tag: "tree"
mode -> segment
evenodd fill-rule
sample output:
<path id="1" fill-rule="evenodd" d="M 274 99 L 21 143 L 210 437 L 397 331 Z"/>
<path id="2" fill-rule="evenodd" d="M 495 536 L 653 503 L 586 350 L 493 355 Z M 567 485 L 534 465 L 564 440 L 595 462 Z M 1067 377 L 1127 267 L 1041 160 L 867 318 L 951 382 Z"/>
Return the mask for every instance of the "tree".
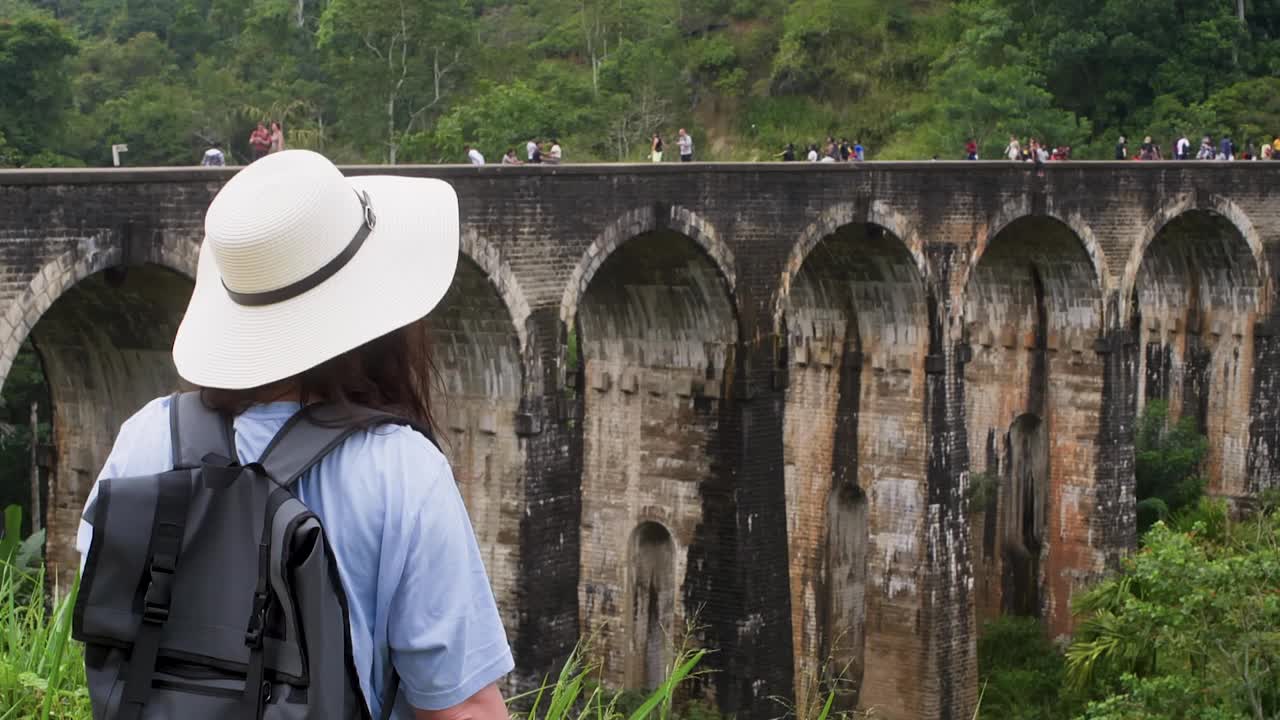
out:
<path id="1" fill-rule="evenodd" d="M 1197 431 L 1195 418 L 1186 416 L 1173 423 L 1169 418 L 1167 402 L 1151 401 L 1144 408 L 1137 425 L 1135 441 L 1135 490 L 1138 514 L 1138 529 L 1140 538 L 1156 521 L 1168 519 L 1185 508 L 1193 507 L 1203 495 L 1205 483 L 1199 472 L 1208 450 L 1208 439 Z"/>
<path id="2" fill-rule="evenodd" d="M 363 99 L 371 89 L 381 99 L 383 135 L 387 161 L 394 165 L 403 138 L 424 122 L 429 112 L 443 109 L 443 101 L 460 79 L 474 36 L 474 20 L 469 0 L 334 0 L 322 15 L 318 38 L 321 46 L 329 52 L 331 69 L 345 83 L 353 108 L 369 104 Z"/>
<path id="3" fill-rule="evenodd" d="M 1068 678 L 1078 687 L 1096 683 L 1111 688 L 1115 694 L 1091 705 L 1085 716 L 1091 720 L 1238 718 L 1272 719 L 1280 715 L 1280 592 L 1280 515 L 1264 512 L 1237 522 L 1230 518 L 1225 502 L 1204 500 L 1196 514 L 1171 527 L 1158 522 L 1147 535 L 1144 549 L 1128 560 L 1123 573 L 1081 596 L 1075 608 L 1087 618 L 1078 626 L 1075 641 L 1067 652 Z"/>
<path id="4" fill-rule="evenodd" d="M 77 53 L 77 44 L 61 23 L 51 18 L 32 14 L 13 21 L 0 19 L 0 98 L 0 131 L 15 150 L 24 155 L 34 155 L 45 149 L 56 150 L 64 118 L 70 107 L 71 92 L 70 77 L 66 70 L 66 60 Z"/>

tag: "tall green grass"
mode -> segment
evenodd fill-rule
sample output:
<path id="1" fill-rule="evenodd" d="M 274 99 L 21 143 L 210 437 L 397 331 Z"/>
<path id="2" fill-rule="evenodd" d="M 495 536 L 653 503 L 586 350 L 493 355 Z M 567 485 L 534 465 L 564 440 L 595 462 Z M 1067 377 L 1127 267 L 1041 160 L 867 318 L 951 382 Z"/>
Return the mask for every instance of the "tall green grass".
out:
<path id="1" fill-rule="evenodd" d="M 554 681 L 550 679 L 537 689 L 511 698 L 511 705 L 530 707 L 527 711 L 512 712 L 514 720 L 673 720 L 675 705 L 681 686 L 695 675 L 695 669 L 704 656 L 706 650 L 687 650 L 680 653 L 675 660 L 666 680 L 662 683 L 633 710 L 628 715 L 620 709 L 621 694 L 606 690 L 595 682 L 598 666 L 586 660 L 580 647 L 571 654 Z"/>
<path id="2" fill-rule="evenodd" d="M 45 595 L 43 569 L 31 573 L 0 559 L 0 720 L 34 719 L 89 720 L 92 716 L 85 680 L 82 651 L 79 644 L 71 639 L 72 612 L 76 588 L 60 601 L 50 604 Z"/>

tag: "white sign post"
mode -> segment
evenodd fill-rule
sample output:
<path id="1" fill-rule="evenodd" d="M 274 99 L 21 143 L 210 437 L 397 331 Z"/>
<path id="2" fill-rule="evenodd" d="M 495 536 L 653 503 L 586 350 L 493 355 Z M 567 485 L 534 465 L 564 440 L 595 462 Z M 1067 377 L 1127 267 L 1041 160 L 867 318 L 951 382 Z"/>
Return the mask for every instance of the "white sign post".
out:
<path id="1" fill-rule="evenodd" d="M 113 165 L 118 168 L 121 164 L 120 159 L 120 153 L 129 151 L 127 144 L 114 144 L 111 146 L 113 158 Z"/>

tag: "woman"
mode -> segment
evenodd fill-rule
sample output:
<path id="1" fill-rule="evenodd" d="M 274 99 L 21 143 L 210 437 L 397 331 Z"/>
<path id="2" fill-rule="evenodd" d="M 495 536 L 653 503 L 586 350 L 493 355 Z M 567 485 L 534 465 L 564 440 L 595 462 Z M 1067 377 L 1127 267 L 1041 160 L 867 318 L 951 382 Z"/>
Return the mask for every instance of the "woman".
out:
<path id="1" fill-rule="evenodd" d="M 1007 158 L 1012 161 L 1022 161 L 1022 153 L 1021 146 L 1017 137 L 1011 134 L 1008 144 L 1005 149 L 1004 153 Z"/>
<path id="2" fill-rule="evenodd" d="M 273 154 L 285 150 L 285 139 L 280 122 L 276 121 L 272 121 L 270 138 L 271 140 L 269 153 Z"/>
<path id="3" fill-rule="evenodd" d="M 501 164 L 506 165 L 520 165 L 524 163 L 519 160 L 514 149 L 515 148 L 508 148 L 502 159 Z"/>
<path id="4" fill-rule="evenodd" d="M 430 388 L 436 385 L 423 318 L 440 302 L 452 282 L 459 249 L 457 197 L 448 185 L 438 180 L 377 176 L 347 179 L 321 155 L 298 149 L 273 154 L 239 172 L 222 188 L 208 209 L 194 292 L 174 343 L 177 373 L 202 390 L 204 404 L 233 418 L 234 440 L 240 463 L 254 463 L 291 416 L 314 402 L 372 407 L 430 426 Z M 512 669 L 512 660 L 471 526 L 446 459 L 429 439 L 408 427 L 386 427 L 354 433 L 297 481 L 296 496 L 321 519 L 347 597 L 351 659 L 372 717 L 379 718 L 393 668 L 400 677 L 394 717 L 421 720 L 507 720 L 506 707 L 495 683 Z M 171 468 L 168 397 L 150 403 L 124 424 L 99 479 L 158 473 Z M 83 522 L 76 546 L 87 552 L 94 528 Z M 93 518 L 96 484 L 84 515 Z"/>
<path id="5" fill-rule="evenodd" d="M 658 163 L 662 162 L 663 152 L 663 142 L 659 134 L 655 132 L 653 135 L 651 145 L 651 162 Z"/>

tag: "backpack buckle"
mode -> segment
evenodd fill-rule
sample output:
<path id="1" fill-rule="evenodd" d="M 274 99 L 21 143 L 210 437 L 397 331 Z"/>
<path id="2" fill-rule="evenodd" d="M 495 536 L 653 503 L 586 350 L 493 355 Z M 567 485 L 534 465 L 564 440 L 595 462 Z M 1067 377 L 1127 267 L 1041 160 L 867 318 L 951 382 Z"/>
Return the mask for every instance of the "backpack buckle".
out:
<path id="1" fill-rule="evenodd" d="M 253 648 L 261 646 L 265 630 L 266 615 L 270 600 L 270 596 L 265 593 L 255 593 L 253 607 L 245 634 L 244 639 L 246 646 Z"/>
<path id="2" fill-rule="evenodd" d="M 166 569 L 153 560 L 151 567 L 151 578 L 144 598 L 143 621 L 154 624 L 162 624 L 167 621 L 169 614 L 174 574 L 172 570 Z"/>

